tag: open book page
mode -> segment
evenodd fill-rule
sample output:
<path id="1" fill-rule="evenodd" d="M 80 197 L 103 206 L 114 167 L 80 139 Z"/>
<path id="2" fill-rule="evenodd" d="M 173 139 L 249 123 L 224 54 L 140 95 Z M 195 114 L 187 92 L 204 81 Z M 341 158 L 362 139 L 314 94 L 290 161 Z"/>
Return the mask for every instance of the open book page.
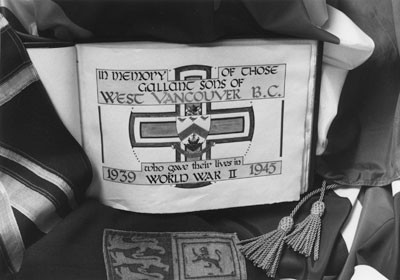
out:
<path id="1" fill-rule="evenodd" d="M 69 131 L 80 144 L 81 142 L 81 130 L 79 102 L 79 90 L 78 85 L 76 48 L 73 46 L 70 47 L 52 48 L 28 48 L 27 50 L 33 64 L 38 72 L 39 76 L 45 87 L 54 106 L 62 121 Z"/>
<path id="2" fill-rule="evenodd" d="M 92 162 L 94 173 L 94 180 L 88 194 L 96 197 L 109 206 L 138 212 L 165 213 L 224 208 L 297 200 L 301 192 L 307 188 L 310 155 L 312 118 L 315 90 L 317 43 L 313 41 L 232 40 L 209 45 L 191 46 L 157 43 L 84 44 L 77 46 L 82 116 L 83 146 Z"/>

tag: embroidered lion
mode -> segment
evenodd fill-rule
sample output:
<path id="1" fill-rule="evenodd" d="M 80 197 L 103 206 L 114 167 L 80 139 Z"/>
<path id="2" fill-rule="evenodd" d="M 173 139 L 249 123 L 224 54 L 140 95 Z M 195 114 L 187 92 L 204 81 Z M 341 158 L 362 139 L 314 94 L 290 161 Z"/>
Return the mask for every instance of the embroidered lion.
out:
<path id="1" fill-rule="evenodd" d="M 220 265 L 220 263 L 222 256 L 222 252 L 217 249 L 214 251 L 217 256 L 217 258 L 211 258 L 207 247 L 202 247 L 199 249 L 199 253 L 198 254 L 193 247 L 192 250 L 193 253 L 196 258 L 191 261 L 194 263 L 202 261 L 206 263 L 204 266 L 206 268 L 210 268 L 214 265 L 221 272 L 223 271 Z"/>
<path id="2" fill-rule="evenodd" d="M 165 278 L 162 274 L 154 272 L 151 273 L 139 268 L 138 271 L 140 272 L 133 272 L 127 267 L 120 267 L 115 269 L 115 273 L 122 279 L 120 280 L 161 280 Z"/>
<path id="3" fill-rule="evenodd" d="M 147 249 L 149 249 L 157 252 L 157 254 L 161 254 L 161 255 L 165 254 L 165 249 L 157 244 L 160 242 L 157 239 L 153 238 L 138 238 L 132 237 L 129 242 L 124 241 L 122 236 L 120 235 L 113 235 L 115 236 L 110 235 L 108 238 L 108 244 L 107 248 L 110 250 L 116 249 L 123 250 L 127 250 L 136 249 L 136 253 L 137 255 L 144 254 Z"/>
<path id="4" fill-rule="evenodd" d="M 169 270 L 169 265 L 163 264 L 161 258 L 157 256 L 145 256 L 134 254 L 132 254 L 132 258 L 130 257 L 126 257 L 123 252 L 111 252 L 110 255 L 112 257 L 114 266 L 128 265 L 131 264 L 137 265 L 139 266 L 138 270 L 140 269 L 144 271 L 147 271 L 151 266 L 160 268 L 166 272 L 170 271 Z"/>

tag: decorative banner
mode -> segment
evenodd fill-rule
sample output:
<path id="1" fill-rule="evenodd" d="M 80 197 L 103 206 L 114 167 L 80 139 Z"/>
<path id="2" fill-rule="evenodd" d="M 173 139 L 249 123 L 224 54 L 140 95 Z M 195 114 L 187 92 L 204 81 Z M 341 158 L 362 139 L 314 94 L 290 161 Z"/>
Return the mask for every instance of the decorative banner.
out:
<path id="1" fill-rule="evenodd" d="M 176 69 L 158 70 L 127 71 L 104 69 L 97 69 L 97 75 L 98 103 L 114 105 L 159 105 L 233 101 L 238 100 L 248 100 L 285 97 L 285 86 L 286 64 L 277 64 L 275 65 L 260 65 L 215 67 L 200 65 L 187 65 Z"/>
<path id="2" fill-rule="evenodd" d="M 167 184 L 190 184 L 195 187 L 194 183 L 249 178 L 259 176 L 268 176 L 281 174 L 282 168 L 282 161 L 267 162 L 263 162 L 248 164 L 243 164 L 243 157 L 238 158 L 232 158 L 198 161 L 189 162 L 157 163 L 142 163 L 142 169 L 139 171 L 115 169 L 116 168 L 103 167 L 103 179 L 115 182 L 129 184 L 140 184 L 147 185 L 158 184 L 162 185 Z"/>
<path id="3" fill-rule="evenodd" d="M 277 202 L 297 199 L 301 191 L 307 188 L 310 156 L 317 50 L 315 41 L 269 41 L 251 40 L 247 41 L 231 41 L 213 46 L 193 47 L 165 44 L 145 45 L 140 44 L 122 45 L 78 45 L 83 133 L 83 143 L 95 167 L 95 178 L 91 193 L 110 206 L 141 212 L 182 212 Z"/>
<path id="4" fill-rule="evenodd" d="M 140 170 L 126 170 L 103 166 L 103 180 L 138 185 L 167 184 L 192 188 L 205 186 L 201 183 L 281 174 L 282 161 L 262 162 L 243 164 L 244 157 L 211 160 L 214 146 L 237 142 L 252 142 L 255 127 L 255 118 L 253 106 L 241 107 L 234 106 L 218 110 L 211 109 L 213 102 L 240 100 L 253 100 L 284 97 L 286 64 L 278 65 L 262 65 L 215 67 L 201 65 L 187 65 L 176 69 L 135 71 L 97 70 L 98 104 L 118 105 L 153 106 L 171 104 L 175 105 L 175 112 L 162 114 L 149 112 L 136 113 L 133 108 L 130 117 L 129 130 L 132 148 L 146 148 L 165 147 L 175 150 L 176 157 L 174 162 L 142 162 Z M 217 78 L 212 78 L 214 69 L 216 73 Z"/>

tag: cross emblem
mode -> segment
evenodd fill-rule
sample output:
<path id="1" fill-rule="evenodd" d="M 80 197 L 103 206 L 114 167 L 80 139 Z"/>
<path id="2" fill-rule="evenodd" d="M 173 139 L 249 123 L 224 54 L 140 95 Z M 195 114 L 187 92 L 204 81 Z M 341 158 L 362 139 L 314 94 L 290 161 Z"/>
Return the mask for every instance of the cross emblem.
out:
<path id="1" fill-rule="evenodd" d="M 205 102 L 203 103 L 177 104 L 173 106 L 169 106 L 172 110 L 161 112 L 131 112 L 129 124 L 129 132 L 131 144 L 133 148 L 140 147 L 148 148 L 155 147 L 170 147 L 175 150 L 175 158 L 176 162 L 212 159 L 212 150 L 214 146 L 219 144 L 236 142 L 251 141 L 254 133 L 254 113 L 252 107 L 239 107 L 219 109 L 214 109 L 211 102 Z M 211 67 L 200 65 L 190 65 L 181 67 L 175 69 L 176 80 L 202 79 L 211 79 Z M 198 187 L 199 182 L 194 186 L 183 186 L 186 187 Z"/>

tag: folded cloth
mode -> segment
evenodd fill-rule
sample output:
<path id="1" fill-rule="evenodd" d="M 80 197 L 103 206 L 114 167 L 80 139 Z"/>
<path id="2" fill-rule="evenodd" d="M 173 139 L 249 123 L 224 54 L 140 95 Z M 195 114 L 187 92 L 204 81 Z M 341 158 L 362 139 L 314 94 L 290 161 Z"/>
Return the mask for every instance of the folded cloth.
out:
<path id="1" fill-rule="evenodd" d="M 24 247 L 28 247 L 45 233 L 49 232 L 57 223 L 81 202 L 92 176 L 90 163 L 83 150 L 67 130 L 59 118 L 30 60 L 22 43 L 5 19 L 0 13 L 1 46 L 0 87 L 0 186 L 1 199 L 0 214 L 2 218 L 0 224 L 0 273 L 8 274 L 18 271 L 22 259 Z M 12 243 L 6 242 L 12 239 Z"/>
<path id="2" fill-rule="evenodd" d="M 400 89 L 400 64 L 399 47 L 396 43 L 400 36 L 399 31 L 398 10 L 394 10 L 398 1 L 384 0 L 370 0 L 366 1 L 358 0 L 329 1 L 342 11 L 370 37 L 374 40 L 375 49 L 370 58 L 361 66 L 349 72 L 343 87 L 338 109 L 338 113 L 329 129 L 327 137 L 328 141 L 325 153 L 318 158 L 318 172 L 323 176 L 342 184 L 351 185 L 386 186 L 400 177 L 400 123 L 400 101 L 399 97 Z"/>
<path id="3" fill-rule="evenodd" d="M 181 232 L 204 232 L 237 233 L 239 239 L 250 238 L 269 231 L 275 228 L 280 218 L 288 214 L 293 208 L 296 203 L 284 203 L 273 205 L 261 206 L 193 213 L 160 215 L 135 213 L 115 209 L 105 206 L 94 200 L 88 200 L 85 204 L 69 215 L 52 231 L 31 247 L 27 252 L 17 279 L 41 280 L 52 279 L 62 280 L 67 279 L 81 280 L 100 279 L 107 279 L 106 266 L 103 253 L 108 251 L 103 245 L 103 235 L 105 230 L 139 232 L 150 238 L 156 233 Z M 334 276 L 339 274 L 347 256 L 347 249 L 341 236 L 340 229 L 351 209 L 351 204 L 348 199 L 336 196 L 333 192 L 329 192 L 325 199 L 326 206 L 328 210 L 324 216 L 322 230 L 321 251 L 320 260 L 316 262 L 305 258 L 289 250 L 285 250 L 278 271 L 279 277 L 288 277 L 298 279 L 321 279 L 325 276 Z M 254 280 L 266 278 L 264 271 L 253 266 L 250 262 L 246 262 L 247 278 L 236 278 Z M 304 205 L 305 210 L 297 219 L 302 220 L 307 215 L 312 203 L 318 199 L 318 195 Z M 116 269 L 126 266 L 133 272 L 138 267 L 123 258 Z M 155 250 L 150 248 L 141 252 L 148 257 L 156 255 Z M 125 247 L 134 244 L 132 239 L 125 242 Z M 217 258 L 213 250 L 209 250 L 211 258 Z M 115 274 L 115 278 L 108 278 L 108 280 L 124 279 Z M 165 275 L 165 280 L 175 280 Z M 189 258 L 196 256 L 190 251 Z M 171 253 L 173 258 L 177 257 L 176 253 Z M 155 271 L 162 272 L 150 268 L 148 271 Z M 125 253 L 126 258 L 130 255 Z M 221 261 L 221 265 L 226 263 Z"/>

